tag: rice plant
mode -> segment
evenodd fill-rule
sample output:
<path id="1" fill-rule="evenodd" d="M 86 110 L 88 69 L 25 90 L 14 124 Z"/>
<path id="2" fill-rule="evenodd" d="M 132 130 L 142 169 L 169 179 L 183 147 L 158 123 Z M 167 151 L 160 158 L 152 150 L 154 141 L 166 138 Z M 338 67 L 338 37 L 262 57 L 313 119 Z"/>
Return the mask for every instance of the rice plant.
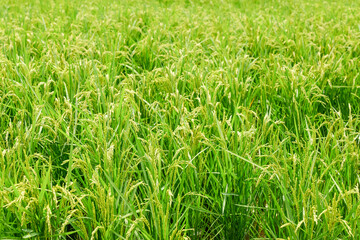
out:
<path id="1" fill-rule="evenodd" d="M 360 1 L 347 0 L 337 1 L 315 0 L 286 1 L 272 0 L 176 0 L 123 1 L 107 0 L 0 0 L 0 239 L 182 239 L 360 239 L 359 147 L 360 139 Z"/>

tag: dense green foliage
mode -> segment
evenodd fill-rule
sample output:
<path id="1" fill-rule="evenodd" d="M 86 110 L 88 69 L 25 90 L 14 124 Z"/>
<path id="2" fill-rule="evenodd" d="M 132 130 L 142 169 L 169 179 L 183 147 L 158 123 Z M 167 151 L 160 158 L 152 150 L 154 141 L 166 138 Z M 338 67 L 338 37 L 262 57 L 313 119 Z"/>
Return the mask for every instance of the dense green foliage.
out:
<path id="1" fill-rule="evenodd" d="M 337 1 L 303 0 L 299 1 L 235 0 L 123 1 L 105 0 L 0 0 L 0 239 L 30 238 L 35 239 L 214 239 L 360 239 L 360 193 L 359 189 L 360 97 L 360 1 L 345 0 Z"/>

